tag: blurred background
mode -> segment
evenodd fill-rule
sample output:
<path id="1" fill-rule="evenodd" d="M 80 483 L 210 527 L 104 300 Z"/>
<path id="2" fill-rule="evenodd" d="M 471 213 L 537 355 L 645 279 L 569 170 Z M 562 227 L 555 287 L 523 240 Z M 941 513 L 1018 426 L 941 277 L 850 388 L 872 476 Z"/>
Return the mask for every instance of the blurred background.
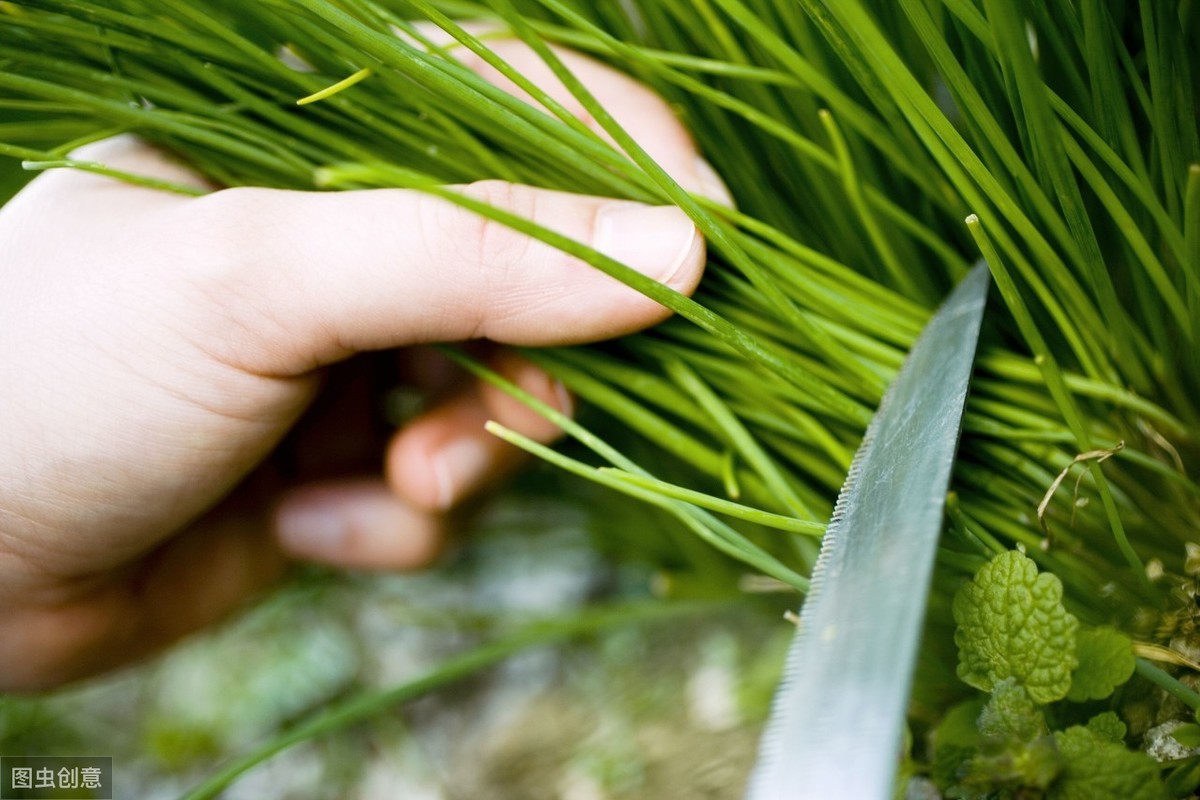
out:
<path id="1" fill-rule="evenodd" d="M 228 798 L 337 798 L 433 800 L 456 798 L 740 798 L 792 628 L 769 605 L 794 606 L 794 595 L 746 597 L 723 580 L 707 581 L 695 570 L 669 575 L 650 558 L 669 524 L 644 507 L 597 496 L 592 503 L 566 498 L 557 472 L 537 464 L 501 494 L 481 504 L 456 550 L 430 571 L 409 575 L 355 575 L 303 569 L 291 582 L 218 629 L 193 638 L 153 662 L 43 697 L 0 697 L 0 753 L 11 755 L 112 755 L 117 798 L 179 798 L 235 757 L 365 689 L 401 685 L 523 620 L 560 618 L 592 605 L 624 601 L 660 602 L 663 594 L 703 601 L 693 611 L 653 621 L 617 622 L 562 646 L 527 648 L 508 660 L 406 703 L 385 708 L 366 721 L 291 748 L 249 771 L 222 796 Z M 606 541 L 627 557 L 606 556 Z M 587 515 L 586 508 L 603 509 L 604 520 Z"/>

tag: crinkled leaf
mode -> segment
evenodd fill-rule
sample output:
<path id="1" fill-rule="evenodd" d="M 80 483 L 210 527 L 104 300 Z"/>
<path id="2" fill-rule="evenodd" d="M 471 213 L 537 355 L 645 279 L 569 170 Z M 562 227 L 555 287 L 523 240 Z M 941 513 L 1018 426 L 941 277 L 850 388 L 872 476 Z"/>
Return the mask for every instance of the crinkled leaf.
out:
<path id="1" fill-rule="evenodd" d="M 963 777 L 957 787 L 962 796 L 1002 797 L 1037 796 L 1053 783 L 1062 770 L 1062 760 L 1052 737 L 1044 736 L 1027 743 L 1012 743 L 1006 748 L 990 752 L 978 752 L 959 770 Z M 1039 790 L 1039 794 L 1031 794 L 1028 790 Z"/>
<path id="2" fill-rule="evenodd" d="M 1014 679 L 1009 678 L 996 684 L 991 698 L 979 716 L 977 724 L 979 732 L 987 739 L 1007 741 L 1029 742 L 1048 732 L 1042 713 L 1030 698 L 1027 691 Z"/>
<path id="3" fill-rule="evenodd" d="M 1145 754 L 1131 751 L 1084 726 L 1074 726 L 1054 735 L 1064 767 L 1060 776 L 1052 786 L 1047 796 L 1048 800 L 1166 800 L 1169 795 L 1160 777 L 1158 765 Z"/>
<path id="4" fill-rule="evenodd" d="M 991 699 L 979 714 L 977 724 L 980 740 L 977 751 L 970 760 L 959 768 L 957 789 L 964 798 L 984 789 L 984 797 L 990 791 L 1002 788 L 1009 790 L 1033 789 L 1044 790 L 1058 775 L 1060 767 L 1059 758 L 1054 741 L 1049 735 L 1043 714 L 1030 698 L 1026 690 L 1012 677 L 996 683 Z"/>
<path id="5" fill-rule="evenodd" d="M 1135 666 L 1131 639 L 1113 628 L 1081 628 L 1076 635 L 1076 653 L 1078 665 L 1072 676 L 1067 699 L 1077 702 L 1102 699 L 1112 694 L 1116 687 L 1124 683 L 1132 676 Z"/>
<path id="6" fill-rule="evenodd" d="M 1071 674 L 1076 667 L 1076 630 L 1079 622 L 1062 605 L 1062 584 L 1056 576 L 1048 573 L 1039 574 L 1035 562 L 1018 552 L 1010 551 L 998 556 L 981 568 L 973 580 L 961 588 L 953 601 L 953 614 L 956 624 L 955 641 L 959 649 L 958 676 L 970 685 L 989 692 L 1000 681 L 1013 677 L 1026 690 L 1033 701 L 1042 705 L 1066 696 L 1071 684 Z"/>
<path id="7" fill-rule="evenodd" d="M 1127 730 L 1127 726 L 1114 711 L 1106 711 L 1091 718 L 1086 725 L 1087 729 L 1104 739 L 1117 743 L 1123 743 Z"/>

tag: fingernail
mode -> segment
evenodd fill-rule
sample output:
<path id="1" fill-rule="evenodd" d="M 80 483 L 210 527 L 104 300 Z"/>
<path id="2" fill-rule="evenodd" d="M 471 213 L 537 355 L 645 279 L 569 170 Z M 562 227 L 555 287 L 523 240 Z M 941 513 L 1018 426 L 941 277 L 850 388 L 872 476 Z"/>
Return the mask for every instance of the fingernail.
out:
<path id="1" fill-rule="evenodd" d="M 277 519 L 278 536 L 285 550 L 300 554 L 317 554 L 334 553 L 341 549 L 347 539 L 350 521 L 336 509 L 327 504 L 313 501 L 300 501 L 280 509 Z"/>
<path id="2" fill-rule="evenodd" d="M 708 161 L 701 157 L 697 157 L 694 167 L 697 183 L 698 193 L 726 207 L 734 208 L 735 204 L 732 196 L 726 184 Z"/>
<path id="3" fill-rule="evenodd" d="M 595 246 L 602 253 L 662 283 L 669 283 L 696 248 L 699 235 L 694 223 L 678 208 L 671 206 L 651 207 L 631 202 L 615 202 L 601 209 L 597 222 Z"/>
<path id="4" fill-rule="evenodd" d="M 448 509 L 469 492 L 471 488 L 479 483 L 491 464 L 491 453 L 482 442 L 472 438 L 461 438 L 443 445 L 432 458 L 432 466 L 437 488 L 437 504 L 440 509 Z"/>

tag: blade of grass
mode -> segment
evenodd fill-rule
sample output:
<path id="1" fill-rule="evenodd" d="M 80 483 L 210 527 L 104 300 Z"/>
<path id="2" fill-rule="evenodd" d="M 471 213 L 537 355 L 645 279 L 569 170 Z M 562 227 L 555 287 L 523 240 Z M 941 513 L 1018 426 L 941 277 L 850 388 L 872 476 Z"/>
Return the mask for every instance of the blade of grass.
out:
<path id="1" fill-rule="evenodd" d="M 1049 389 L 1083 452 L 1093 450 L 1090 436 L 1073 399 L 1067 389 L 1060 369 L 1015 287 L 998 253 L 992 245 L 978 217 L 968 217 L 967 223 L 992 271 L 997 287 L 1005 298 L 1023 334 L 1030 343 L 1035 355 L 1035 362 L 1039 367 Z M 1133 574 L 1132 579 L 1144 589 L 1152 593 L 1152 588 L 1146 575 L 1145 566 L 1129 541 L 1122 521 L 1104 475 L 1095 464 L 1089 464 L 1090 470 L 1098 486 L 1114 539 Z"/>
<path id="2" fill-rule="evenodd" d="M 870 378 L 863 376 L 861 365 L 811 322 L 748 255 L 726 228 L 674 180 L 615 119 L 609 112 L 529 27 L 509 0 L 493 0 L 503 18 L 510 23 L 519 37 L 528 44 L 606 133 L 611 136 L 630 158 L 649 175 L 666 195 L 692 218 L 712 246 L 721 251 L 728 260 L 748 277 L 778 311 L 795 326 L 797 334 L 804 337 L 831 359 L 843 363 L 850 374 L 856 376 L 864 386 L 870 386 Z"/>
<path id="3" fill-rule="evenodd" d="M 801 592 L 808 591 L 808 580 L 785 566 L 777 559 L 728 526 L 720 523 L 695 509 L 689 510 L 670 496 L 637 483 L 619 479 L 610 472 L 602 471 L 564 455 L 494 422 L 488 422 L 485 428 L 495 436 L 533 455 L 566 471 L 659 507 L 671 513 L 705 542 L 729 556 L 745 563 Z"/>
<path id="4" fill-rule="evenodd" d="M 823 535 L 825 528 L 824 524 L 767 512 L 690 489 L 655 478 L 627 472 L 618 468 L 600 467 L 600 472 L 670 498 L 683 501 L 721 514 L 783 531 L 819 537 Z"/>
<path id="5" fill-rule="evenodd" d="M 796 516 L 807 519 L 813 519 L 814 515 L 793 489 L 790 481 L 771 457 L 761 447 L 746 428 L 713 391 L 681 360 L 676 359 L 666 362 L 667 373 L 678 384 L 706 411 L 736 450 L 755 470 L 783 505 Z"/>

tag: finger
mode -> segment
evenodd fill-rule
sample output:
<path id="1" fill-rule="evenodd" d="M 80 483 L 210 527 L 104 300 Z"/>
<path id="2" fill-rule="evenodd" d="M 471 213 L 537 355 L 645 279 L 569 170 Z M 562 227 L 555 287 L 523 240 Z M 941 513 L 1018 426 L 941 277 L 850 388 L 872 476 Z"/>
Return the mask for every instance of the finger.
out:
<path id="1" fill-rule="evenodd" d="M 509 474 L 526 459 L 521 451 L 486 432 L 484 424 L 492 419 L 537 441 L 549 442 L 561 435 L 561 430 L 543 417 L 495 387 L 479 383 L 419 417 L 398 433 L 389 446 L 386 461 L 386 473 L 393 490 L 413 506 L 431 510 L 445 510 Z M 567 415 L 572 412 L 572 401 L 565 388 L 537 367 L 509 352 L 492 365 L 497 371 L 542 402 Z"/>
<path id="2" fill-rule="evenodd" d="M 513 471 L 521 462 L 520 453 L 486 433 L 484 429 L 488 416 L 477 389 L 473 388 L 444 402 L 415 420 L 398 434 L 388 448 L 385 463 L 385 473 L 391 489 L 414 507 L 430 511 L 445 511 L 500 477 Z"/>
<path id="3" fill-rule="evenodd" d="M 415 191 L 393 190 L 317 193 L 242 188 L 222 191 L 168 210 L 158 230 L 175 241 L 182 258 L 167 287 L 188 307 L 195 308 L 197 295 L 211 299 L 201 310 L 217 313 L 201 328 L 205 347 L 219 357 L 257 374 L 293 377 L 356 352 L 424 342 L 484 338 L 509 344 L 558 345 L 613 337 L 652 325 L 669 315 L 667 309 L 576 258 L 441 199 Z M 487 180 L 458 189 L 463 195 L 505 210 L 584 243 L 680 292 L 692 292 L 699 280 L 704 260 L 704 243 L 693 223 L 677 209 L 561 193 Z"/>
<path id="4" fill-rule="evenodd" d="M 662 98 L 637 80 L 582 54 L 559 47 L 551 47 L 554 53 L 632 138 L 669 174 L 685 188 L 731 207 L 732 200 L 727 187 L 710 165 L 698 152 L 691 135 Z M 488 38 L 487 47 L 540 89 L 611 143 L 612 139 L 530 46 L 514 38 Z M 529 94 L 478 55 L 457 43 L 450 35 L 431 23 L 418 25 L 424 35 L 436 44 L 445 47 L 456 59 L 494 85 L 536 106 L 541 107 Z M 474 35 L 495 34 L 499 29 L 493 24 L 468 22 L 463 26 Z"/>
<path id="5" fill-rule="evenodd" d="M 440 552 L 444 539 L 443 523 L 438 517 L 408 505 L 378 479 L 361 479 L 314 484 L 289 491 L 281 501 L 274 520 L 275 534 L 283 550 L 292 557 L 345 568 L 372 569 L 408 569 L 428 565 Z"/>
<path id="6" fill-rule="evenodd" d="M 573 415 L 574 401 L 566 386 L 513 350 L 502 350 L 488 361 L 489 368 L 514 385 L 568 417 Z M 478 385 L 478 395 L 488 418 L 540 443 L 549 443 L 560 437 L 563 432 L 560 427 L 543 415 L 497 386 L 482 380 Z"/>

